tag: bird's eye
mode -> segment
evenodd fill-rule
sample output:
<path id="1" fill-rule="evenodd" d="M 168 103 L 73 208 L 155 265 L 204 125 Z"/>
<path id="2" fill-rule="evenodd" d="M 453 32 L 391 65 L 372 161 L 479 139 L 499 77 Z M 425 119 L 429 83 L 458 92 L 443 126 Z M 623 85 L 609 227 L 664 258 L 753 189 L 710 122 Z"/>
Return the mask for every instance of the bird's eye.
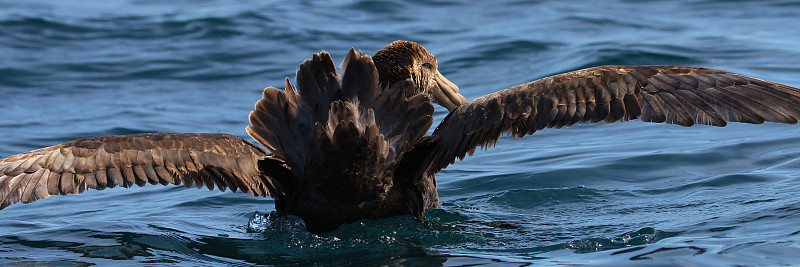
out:
<path id="1" fill-rule="evenodd" d="M 432 67 L 431 63 L 426 63 L 428 62 L 424 63 L 423 62 L 422 67 L 429 69 L 433 68 Z"/>

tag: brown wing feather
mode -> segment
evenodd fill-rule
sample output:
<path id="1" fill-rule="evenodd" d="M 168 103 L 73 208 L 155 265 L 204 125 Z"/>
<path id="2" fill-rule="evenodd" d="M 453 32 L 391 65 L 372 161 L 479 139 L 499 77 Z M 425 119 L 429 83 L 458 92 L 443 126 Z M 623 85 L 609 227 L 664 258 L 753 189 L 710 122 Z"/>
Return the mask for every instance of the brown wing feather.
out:
<path id="1" fill-rule="evenodd" d="M 503 132 L 519 137 L 531 134 L 546 127 L 561 127 L 579 123 L 604 121 L 608 123 L 639 118 L 644 121 L 690 126 L 696 124 L 724 126 L 729 122 L 762 123 L 766 121 L 796 124 L 800 118 L 800 89 L 728 72 L 698 67 L 662 66 L 602 66 L 551 76 L 496 92 L 471 101 L 451 112 L 437 128 L 432 135 L 440 141 L 433 153 L 428 171 L 434 173 L 461 158 L 473 153 L 477 146 L 486 146 L 495 143 Z"/>
<path id="2" fill-rule="evenodd" d="M 238 137 L 225 134 L 201 134 L 159 133 L 100 137 L 81 139 L 16 155 L 0 160 L 0 209 L 17 202 L 29 203 L 53 195 L 78 194 L 88 189 L 103 189 L 118 186 L 129 187 L 134 184 L 141 186 L 148 184 L 178 184 L 182 182 L 188 187 L 195 183 L 199 187 L 204 185 L 213 190 L 215 183 L 223 192 L 227 187 L 234 191 L 240 190 L 258 196 L 275 195 L 268 177 L 262 177 L 257 165 L 258 161 L 266 156 L 265 151 Z"/>

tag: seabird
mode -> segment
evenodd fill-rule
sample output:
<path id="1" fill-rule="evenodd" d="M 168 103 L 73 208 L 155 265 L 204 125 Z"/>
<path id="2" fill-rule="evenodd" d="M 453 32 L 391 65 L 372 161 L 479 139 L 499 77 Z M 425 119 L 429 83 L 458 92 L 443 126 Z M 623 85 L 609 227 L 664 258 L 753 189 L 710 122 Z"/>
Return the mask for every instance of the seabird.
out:
<path id="1" fill-rule="evenodd" d="M 18 202 L 28 203 L 54 195 L 77 194 L 89 189 L 151 184 L 170 184 L 225 189 L 273 197 L 278 214 L 298 216 L 304 220 L 309 232 L 322 233 L 359 219 L 411 214 L 420 221 L 425 210 L 439 205 L 435 174 L 455 161 L 473 153 L 478 146 L 485 148 L 494 144 L 503 133 L 521 138 L 544 128 L 558 128 L 575 124 L 634 120 L 690 126 L 696 124 L 724 126 L 729 122 L 762 123 L 766 121 L 796 124 L 800 115 L 800 89 L 729 72 L 699 67 L 663 66 L 601 66 L 555 75 L 515 86 L 469 101 L 458 93 L 458 87 L 439 73 L 437 58 L 415 42 L 394 41 L 370 58 L 351 49 L 342 63 L 340 77 L 329 54 L 322 52 L 303 62 L 296 74 L 296 88 L 286 78 L 285 89 L 266 88 L 251 114 L 247 133 L 267 150 L 235 136 L 226 134 L 159 133 L 96 137 L 76 140 L 0 159 L 0 209 Z M 438 103 L 451 111 L 430 136 L 425 134 L 433 123 L 433 103 Z"/>

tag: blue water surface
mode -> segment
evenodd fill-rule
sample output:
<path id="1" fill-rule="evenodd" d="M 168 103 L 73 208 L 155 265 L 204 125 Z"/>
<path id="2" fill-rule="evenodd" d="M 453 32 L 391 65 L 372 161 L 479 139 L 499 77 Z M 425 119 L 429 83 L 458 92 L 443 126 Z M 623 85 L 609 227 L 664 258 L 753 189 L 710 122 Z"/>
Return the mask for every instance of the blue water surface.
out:
<path id="1" fill-rule="evenodd" d="M 0 265 L 44 266 L 237 265 L 509 265 L 800 265 L 800 126 L 778 124 L 680 127 L 635 121 L 544 130 L 522 139 L 503 137 L 494 148 L 480 152 L 438 173 L 441 207 L 428 212 L 422 224 L 405 215 L 381 220 L 364 220 L 321 235 L 309 234 L 292 218 L 265 218 L 274 208 L 274 200 L 243 194 L 192 189 L 179 186 L 108 189 L 14 205 L 0 211 Z M 371 54 L 395 39 L 416 40 L 438 56 L 441 72 L 458 85 L 468 99 L 545 76 L 586 67 L 611 64 L 697 65 L 735 72 L 800 87 L 800 3 L 793 1 L 421 1 L 357 0 L 343 1 L 174 1 L 128 0 L 88 1 L 0 0 L 0 158 L 83 137 L 152 132 L 219 132 L 245 136 L 248 114 L 266 86 L 282 87 L 284 77 L 293 77 L 299 63 L 324 49 L 339 63 L 350 47 Z M 446 115 L 446 110 L 437 106 L 436 123 Z"/>

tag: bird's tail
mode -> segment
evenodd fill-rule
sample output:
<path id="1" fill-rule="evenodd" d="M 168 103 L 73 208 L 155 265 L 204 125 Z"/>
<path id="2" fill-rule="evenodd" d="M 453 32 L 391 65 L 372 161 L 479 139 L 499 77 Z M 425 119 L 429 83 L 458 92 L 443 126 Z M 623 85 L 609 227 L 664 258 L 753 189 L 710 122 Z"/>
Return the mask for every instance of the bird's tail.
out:
<path id="1" fill-rule="evenodd" d="M 296 88 L 286 78 L 284 91 L 271 87 L 264 89 L 263 98 L 259 100 L 250 115 L 251 125 L 247 127 L 248 134 L 292 168 L 296 176 L 302 177 L 305 169 L 335 164 L 349 164 L 342 161 L 357 160 L 350 152 L 366 150 L 385 164 L 396 164 L 402 154 L 423 137 L 432 123 L 433 106 L 426 95 L 406 97 L 404 93 L 406 88 L 414 85 L 409 81 L 401 81 L 387 88 L 380 88 L 377 70 L 371 58 L 360 54 L 351 49 L 342 64 L 343 74 L 341 80 L 328 53 L 322 52 L 303 62 L 296 74 Z"/>

